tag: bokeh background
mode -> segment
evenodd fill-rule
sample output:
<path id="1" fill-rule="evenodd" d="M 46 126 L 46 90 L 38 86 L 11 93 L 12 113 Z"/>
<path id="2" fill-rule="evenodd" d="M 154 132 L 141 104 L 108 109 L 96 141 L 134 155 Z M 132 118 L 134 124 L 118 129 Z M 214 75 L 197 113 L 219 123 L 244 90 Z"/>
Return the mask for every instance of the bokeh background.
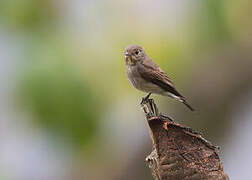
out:
<path id="1" fill-rule="evenodd" d="M 251 153 L 252 123 L 252 3 L 248 0 L 207 0 L 201 1 L 175 0 L 70 0 L 0 0 L 0 180 L 99 180 L 152 180 L 151 174 L 143 159 L 151 152 L 151 144 L 144 116 L 138 104 L 145 94 L 132 88 L 126 78 L 123 56 L 124 47 L 131 43 L 143 46 L 149 56 L 153 58 L 171 77 L 180 91 L 198 111 L 192 113 L 181 104 L 164 97 L 153 96 L 161 111 L 168 114 L 179 122 L 189 126 L 204 134 L 212 143 L 221 147 L 220 151 L 225 170 L 232 180 L 251 179 L 252 159 Z"/>

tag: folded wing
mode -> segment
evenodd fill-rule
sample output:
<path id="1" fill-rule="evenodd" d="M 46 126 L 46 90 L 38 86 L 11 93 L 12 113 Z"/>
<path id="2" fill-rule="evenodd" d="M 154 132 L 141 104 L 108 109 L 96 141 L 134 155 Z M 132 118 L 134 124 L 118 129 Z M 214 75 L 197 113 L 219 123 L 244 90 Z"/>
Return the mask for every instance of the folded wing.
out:
<path id="1" fill-rule="evenodd" d="M 147 59 L 139 66 L 138 71 L 142 78 L 146 80 L 147 81 L 151 82 L 154 84 L 155 84 L 164 90 L 178 97 L 184 98 L 175 88 L 173 83 L 169 78 L 167 74 L 154 63 L 151 59 Z"/>

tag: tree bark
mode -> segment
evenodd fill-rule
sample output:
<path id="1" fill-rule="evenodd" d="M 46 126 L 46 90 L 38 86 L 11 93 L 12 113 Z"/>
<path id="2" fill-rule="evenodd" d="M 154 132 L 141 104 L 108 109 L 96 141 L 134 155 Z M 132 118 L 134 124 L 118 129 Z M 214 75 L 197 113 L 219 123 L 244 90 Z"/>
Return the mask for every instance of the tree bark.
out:
<path id="1" fill-rule="evenodd" d="M 146 157 L 146 161 L 150 169 L 155 180 L 227 180 L 229 179 L 228 175 L 224 172 L 222 163 L 221 163 L 218 152 L 218 148 L 206 140 L 198 133 L 189 128 L 174 122 L 171 118 L 159 114 L 157 107 L 152 99 L 148 99 L 140 104 L 146 116 L 153 145 L 153 150 L 150 155 Z"/>

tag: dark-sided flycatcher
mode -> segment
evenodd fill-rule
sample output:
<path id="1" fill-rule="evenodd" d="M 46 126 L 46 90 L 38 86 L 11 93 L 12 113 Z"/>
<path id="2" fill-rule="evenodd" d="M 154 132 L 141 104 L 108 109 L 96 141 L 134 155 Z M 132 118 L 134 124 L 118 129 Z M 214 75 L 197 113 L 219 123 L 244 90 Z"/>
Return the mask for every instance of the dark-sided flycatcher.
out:
<path id="1" fill-rule="evenodd" d="M 175 88 L 173 83 L 167 75 L 152 59 L 147 56 L 142 48 L 142 47 L 135 45 L 130 45 L 126 47 L 125 52 L 125 56 L 126 70 L 128 78 L 131 84 L 137 89 L 148 93 L 148 94 L 144 99 L 148 99 L 151 94 L 152 93 L 171 97 L 181 102 L 186 105 L 189 109 L 193 111 L 194 110 L 186 101 L 185 97 L 180 94 Z"/>

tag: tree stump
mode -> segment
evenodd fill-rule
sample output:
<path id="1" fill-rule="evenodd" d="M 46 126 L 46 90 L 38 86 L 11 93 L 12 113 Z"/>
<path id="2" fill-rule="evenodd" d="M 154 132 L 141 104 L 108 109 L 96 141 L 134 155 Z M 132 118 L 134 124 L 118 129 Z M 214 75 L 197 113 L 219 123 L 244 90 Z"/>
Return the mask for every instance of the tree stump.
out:
<path id="1" fill-rule="evenodd" d="M 150 155 L 146 157 L 146 161 L 150 169 L 155 180 L 227 180 L 229 179 L 228 175 L 224 172 L 222 163 L 221 163 L 218 152 L 218 148 L 206 140 L 198 133 L 189 128 L 174 122 L 171 118 L 159 114 L 156 105 L 152 99 L 149 99 L 142 102 L 141 106 L 146 116 L 149 127 L 150 134 L 153 144 L 153 150 Z"/>

